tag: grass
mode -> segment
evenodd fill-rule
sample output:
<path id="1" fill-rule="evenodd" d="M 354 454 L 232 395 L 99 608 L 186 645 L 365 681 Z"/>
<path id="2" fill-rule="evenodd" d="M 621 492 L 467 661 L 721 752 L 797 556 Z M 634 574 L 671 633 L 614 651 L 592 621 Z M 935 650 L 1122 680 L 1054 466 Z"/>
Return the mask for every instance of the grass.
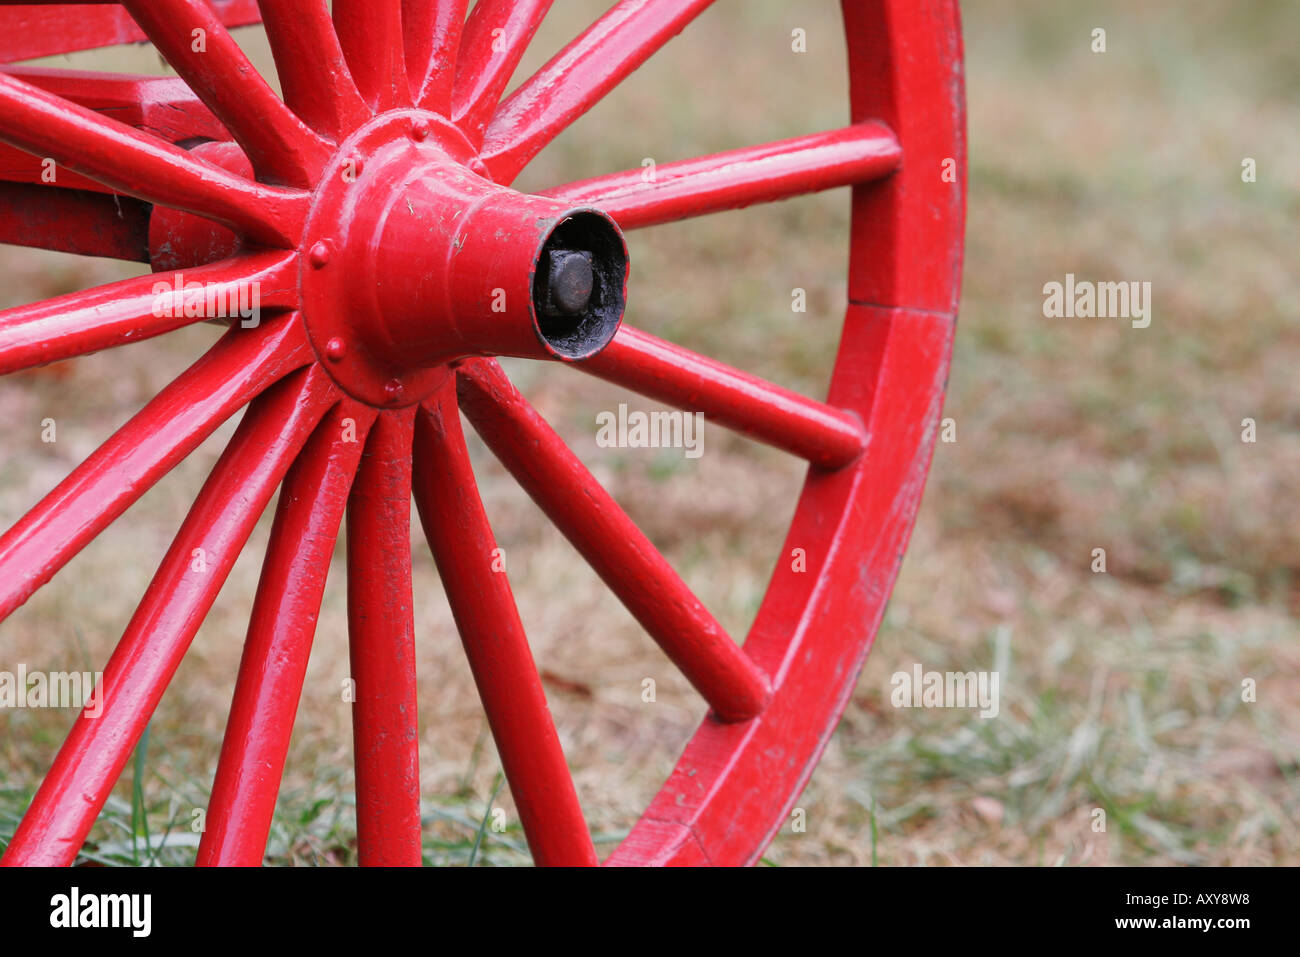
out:
<path id="1" fill-rule="evenodd" d="M 1300 423 L 1293 375 L 1300 358 L 1300 284 L 1292 251 L 1300 203 L 1298 67 L 1291 48 L 1300 15 L 1289 2 L 1052 5 L 983 0 L 965 8 L 971 173 L 966 280 L 946 413 L 958 422 L 958 441 L 939 445 L 915 534 L 882 629 L 844 717 L 804 795 L 807 831 L 778 835 L 765 864 L 1300 864 L 1297 719 L 1300 589 Z M 475 444 L 477 471 L 581 796 L 603 851 L 631 827 L 703 712 L 691 691 L 502 470 Z M 723 0 L 536 161 L 526 188 L 832 127 L 844 121 L 844 65 L 833 5 Z M 633 234 L 632 320 L 653 332 L 810 394 L 822 392 L 843 304 L 846 196 L 839 192 Z M 712 429 L 700 460 L 596 448 L 594 414 L 632 398 L 600 383 L 511 364 L 514 378 L 731 631 L 742 634 L 760 602 L 802 475 L 784 456 Z M 241 558 L 92 836 L 86 863 L 182 864 L 194 858 L 193 811 L 205 806 L 267 530 L 265 521 Z M 417 539 L 415 568 L 425 862 L 505 866 L 528 860 L 522 834 L 472 687 L 428 552 Z M 211 329 L 196 329 L 5 382 L 0 394 L 0 522 L 11 523 L 211 341 Z M 60 669 L 106 658 L 210 466 L 234 428 L 229 423 L 4 625 L 0 668 Z M 350 713 L 338 690 L 348 671 L 341 552 L 328 589 L 267 855 L 271 864 L 354 864 Z M 13 828 L 68 728 L 67 713 L 0 713 L 0 842 Z M 1066 274 L 1153 282 L 1152 327 L 1043 319 L 1041 286 Z M 1000 715 L 889 707 L 889 676 L 918 662 L 933 670 L 997 669 L 1003 680 Z M 121 276 L 112 264 L 5 248 L 7 306 Z M 602 4 L 558 3 L 520 73 L 536 66 Z M 149 71 L 158 65 L 137 50 L 89 62 Z M 788 53 L 792 27 L 807 29 L 809 55 Z M 791 316 L 790 289 L 808 289 L 808 314 Z M 1242 157 L 1258 160 L 1258 183 L 1240 182 Z M 43 417 L 57 418 L 58 442 L 38 441 Z M 1090 52 L 1093 27 L 1107 29 L 1108 52 Z M 1095 547 L 1106 548 L 1107 574 L 1089 570 Z M 657 703 L 640 701 L 645 676 L 657 679 Z M 1258 442 L 1239 441 L 1245 417 L 1258 422 Z M 506 832 L 490 829 L 492 807 L 506 810 Z"/>

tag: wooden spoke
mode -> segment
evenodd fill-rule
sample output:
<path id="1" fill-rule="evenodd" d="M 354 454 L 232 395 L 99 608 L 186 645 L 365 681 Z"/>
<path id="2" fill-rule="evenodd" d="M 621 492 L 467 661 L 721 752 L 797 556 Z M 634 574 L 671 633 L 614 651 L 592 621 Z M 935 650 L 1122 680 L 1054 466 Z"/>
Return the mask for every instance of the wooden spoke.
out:
<path id="1" fill-rule="evenodd" d="M 259 583 L 196 863 L 200 865 L 257 866 L 262 863 L 331 558 L 348 496 L 374 414 L 369 408 L 349 400 L 340 402 L 320 424 L 284 480 Z"/>
<path id="2" fill-rule="evenodd" d="M 353 712 L 359 862 L 364 866 L 418 866 L 421 862 L 421 839 L 416 682 L 410 543 L 411 452 L 414 409 L 382 414 L 372 428 L 347 509 L 349 650 L 355 693 Z"/>
<path id="3" fill-rule="evenodd" d="M 415 494 L 421 520 L 437 564 L 535 862 L 540 865 L 593 865 L 597 859 L 504 570 L 493 567 L 496 544 L 481 503 L 459 423 L 454 390 L 450 384 L 422 409 L 417 422 L 415 453 Z"/>
<path id="4" fill-rule="evenodd" d="M 576 119 L 581 116 L 710 5 L 713 0 L 621 0 L 524 83 L 499 107 L 488 126 L 483 141 L 482 157 L 497 182 L 511 182 L 527 162 Z"/>
<path id="5" fill-rule="evenodd" d="M 421 108 L 447 115 L 450 111 L 452 94 L 468 0 L 403 0 L 403 20 L 405 27 L 405 54 L 412 95 Z"/>
<path id="6" fill-rule="evenodd" d="M 475 142 L 481 141 L 488 120 L 496 109 L 508 83 L 534 34 L 549 10 L 553 0 L 479 0 L 464 27 L 452 103 L 452 119 Z"/>
<path id="7" fill-rule="evenodd" d="M 29 305 L 0 311 L 0 375 L 146 339 L 224 313 L 238 312 L 242 293 L 244 302 L 252 303 L 252 288 L 256 288 L 262 309 L 279 310 L 295 302 L 296 254 L 277 252 L 259 254 L 196 268 L 133 278 Z"/>
<path id="8" fill-rule="evenodd" d="M 703 412 L 706 417 L 753 438 L 793 453 L 825 468 L 840 468 L 857 458 L 865 447 L 866 433 L 856 414 L 807 398 L 650 335 L 624 324 L 606 350 L 577 366 L 583 371 L 684 410 Z"/>
<path id="9" fill-rule="evenodd" d="M 265 335 L 252 337 L 240 328 L 233 329 L 199 361 L 151 401 L 0 538 L 0 621 L 45 583 L 78 552 L 204 440 L 230 415 L 283 376 L 315 358 L 295 316 L 272 321 Z"/>
<path id="10" fill-rule="evenodd" d="M 358 89 L 376 113 L 412 103 L 405 62 L 402 23 L 402 0 L 333 0 L 333 18 L 341 46 Z"/>
<path id="11" fill-rule="evenodd" d="M 892 173 L 902 156 L 893 134 L 880 124 L 866 124 L 657 166 L 653 182 L 645 182 L 643 169 L 630 170 L 558 187 L 541 193 L 577 205 L 595 205 L 615 219 L 623 229 L 639 228 L 868 181 Z"/>
<path id="12" fill-rule="evenodd" d="M 307 124 L 323 134 L 338 140 L 370 118 L 371 112 L 358 90 L 346 63 L 332 20 L 327 0 L 259 0 L 259 5 L 286 104 Z"/>
<path id="13" fill-rule="evenodd" d="M 270 245 L 284 247 L 294 245 L 310 201 L 307 193 L 255 183 L 191 156 L 184 150 L 0 72 L 0 139 L 35 155 L 52 159 L 61 167 L 90 178 L 111 189 L 142 200 L 207 217 Z"/>
<path id="14" fill-rule="evenodd" d="M 276 486 L 337 394 L 326 375 L 313 369 L 300 372 L 274 387 L 253 404 L 193 506 L 103 673 L 101 712 L 92 720 L 77 720 L 4 853 L 4 864 L 64 866 L 72 863 L 202 621 Z"/>
<path id="15" fill-rule="evenodd" d="M 228 129 L 247 154 L 260 180 L 300 187 L 307 187 L 329 156 L 328 145 L 284 104 L 252 65 L 207 0 L 122 0 L 123 4 L 164 57 Z"/>
<path id="16" fill-rule="evenodd" d="M 724 720 L 746 720 L 758 714 L 770 696 L 770 682 L 749 660 L 648 539 L 517 390 L 494 360 L 475 360 L 462 366 L 457 377 L 461 408 L 492 451 L 575 547 Z"/>
<path id="17" fill-rule="evenodd" d="M 203 140 L 227 140 L 231 135 L 180 78 L 7 65 L 0 72 L 169 143 Z M 111 192 L 106 186 L 66 169 L 51 169 L 44 156 L 36 156 L 0 142 L 0 180 L 57 186 L 61 188 Z"/>

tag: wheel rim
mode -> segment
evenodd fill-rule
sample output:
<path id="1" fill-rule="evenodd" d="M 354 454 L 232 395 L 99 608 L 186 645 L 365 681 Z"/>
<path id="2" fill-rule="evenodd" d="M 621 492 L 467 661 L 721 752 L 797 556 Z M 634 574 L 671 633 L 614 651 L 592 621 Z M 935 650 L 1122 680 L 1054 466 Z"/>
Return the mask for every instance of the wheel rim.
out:
<path id="1" fill-rule="evenodd" d="M 265 0 L 258 4 L 285 88 L 282 102 L 255 73 L 205 0 L 123 4 L 194 93 L 168 89 L 188 135 L 161 137 L 78 105 L 105 95 L 104 81 L 16 67 L 0 75 L 0 140 L 72 173 L 58 192 L 62 219 L 33 232 L 26 209 L 48 199 L 35 178 L 0 185 L 16 211 L 0 240 L 146 261 L 175 270 L 0 313 L 0 374 L 161 334 L 200 318 L 256 283 L 266 315 L 250 329 L 236 320 L 223 338 L 0 539 L 0 617 L 6 616 L 233 412 L 250 405 L 106 667 L 102 718 L 76 724 L 4 855 L 7 864 L 70 864 L 257 519 L 277 488 L 281 490 L 197 861 L 204 864 L 261 862 L 335 537 L 346 516 L 360 863 L 419 864 L 420 825 L 409 535 L 412 490 L 535 858 L 544 865 L 598 862 L 506 577 L 490 563 L 495 544 L 470 468 L 458 410 L 712 706 L 663 788 L 606 863 L 752 863 L 767 845 L 816 764 L 869 649 L 900 563 L 925 480 L 947 372 L 960 276 L 965 158 L 960 36 L 955 0 L 844 0 L 853 124 L 840 130 L 662 166 L 651 189 L 632 170 L 524 196 L 507 186 L 535 154 L 707 6 L 710 0 L 623 0 L 502 102 L 511 73 L 550 5 L 549 0 L 481 0 L 466 21 L 464 0 L 424 4 L 335 0 L 332 22 L 323 3 Z M 782 555 L 764 600 L 741 649 L 500 371 L 499 354 L 557 361 L 695 412 L 812 463 Z M 853 186 L 848 312 L 827 402 L 812 401 L 622 325 L 627 259 L 619 231 L 848 184 Z M 202 315 L 189 315 L 179 270 L 210 292 Z M 163 87 L 145 80 L 113 88 L 126 103 L 145 103 Z M 196 27 L 208 38 L 203 58 L 190 47 Z M 190 151 L 171 143 L 228 136 Z M 249 12 L 230 5 L 227 20 L 245 23 Z M 105 198 L 120 212 L 108 231 Z"/>

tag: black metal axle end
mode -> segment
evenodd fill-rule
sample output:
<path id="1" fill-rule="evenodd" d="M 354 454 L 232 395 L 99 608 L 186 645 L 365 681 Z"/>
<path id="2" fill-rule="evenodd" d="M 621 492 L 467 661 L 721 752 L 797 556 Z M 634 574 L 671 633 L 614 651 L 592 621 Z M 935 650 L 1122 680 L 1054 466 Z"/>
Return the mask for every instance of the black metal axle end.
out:
<path id="1" fill-rule="evenodd" d="M 546 277 L 545 294 L 541 306 L 543 314 L 551 317 L 574 316 L 582 314 L 589 306 L 594 288 L 595 277 L 592 253 L 585 251 L 563 250 L 553 250 L 548 253 L 549 261 L 546 265 Z"/>

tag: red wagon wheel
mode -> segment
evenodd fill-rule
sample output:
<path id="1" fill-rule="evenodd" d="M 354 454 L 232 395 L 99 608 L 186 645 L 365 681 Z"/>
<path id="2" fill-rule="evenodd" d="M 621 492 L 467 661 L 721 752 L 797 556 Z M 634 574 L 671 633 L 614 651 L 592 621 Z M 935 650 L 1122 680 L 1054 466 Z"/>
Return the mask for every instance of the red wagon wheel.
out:
<path id="1" fill-rule="evenodd" d="M 223 337 L 0 538 L 0 618 L 7 615 L 238 409 L 248 407 L 105 668 L 101 717 L 76 723 L 5 852 L 5 864 L 71 863 L 261 512 L 281 488 L 198 857 L 203 864 L 261 863 L 333 545 L 345 514 L 359 849 L 362 864 L 419 864 L 421 856 L 409 528 L 413 492 L 535 860 L 548 865 L 598 862 L 505 575 L 491 570 L 494 541 L 475 486 L 457 409 L 711 705 L 668 780 L 607 863 L 747 863 L 758 859 L 806 782 L 850 693 L 889 596 L 922 490 L 944 390 L 958 292 L 964 211 L 964 108 L 956 0 L 843 0 L 851 79 L 851 124 L 840 129 L 660 166 L 651 184 L 636 169 L 525 196 L 507 185 L 542 148 L 709 5 L 709 0 L 621 0 L 503 101 L 502 93 L 551 0 L 480 0 L 467 15 L 468 0 L 334 0 L 332 16 L 324 0 L 127 0 L 121 6 L 0 8 L 0 56 L 4 61 L 148 37 L 181 80 L 11 67 L 0 73 L 1 188 L 0 241 L 151 263 L 155 274 L 0 312 L 0 374 L 148 338 L 220 314 L 258 294 L 256 323 L 240 311 Z M 493 356 L 516 356 L 572 366 L 779 447 L 811 463 L 783 554 L 744 645 L 733 640 L 505 376 Z M 826 402 L 806 398 L 625 325 L 626 230 L 852 184 L 848 312 Z M 229 37 L 228 24 L 264 22 L 284 92 L 278 98 Z M 61 173 L 55 186 L 40 177 L 51 158 Z"/>

